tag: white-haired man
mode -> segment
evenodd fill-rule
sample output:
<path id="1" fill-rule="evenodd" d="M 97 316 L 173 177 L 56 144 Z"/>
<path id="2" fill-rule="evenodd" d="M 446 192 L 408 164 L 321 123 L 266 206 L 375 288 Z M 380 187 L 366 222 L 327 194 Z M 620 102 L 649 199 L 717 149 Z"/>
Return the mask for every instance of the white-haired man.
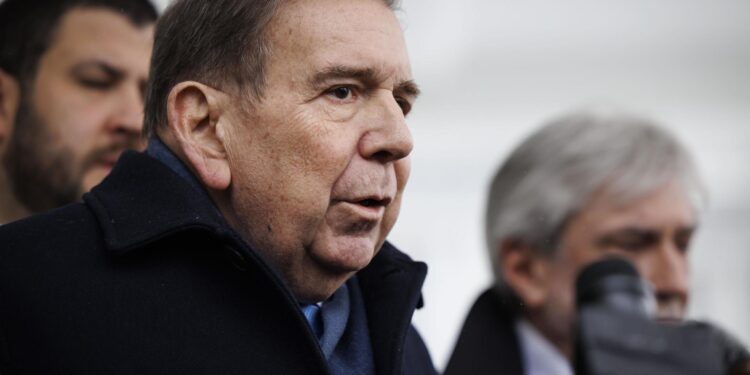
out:
<path id="1" fill-rule="evenodd" d="M 574 344 L 574 316 L 573 282 L 582 267 L 608 254 L 622 255 L 632 261 L 642 276 L 651 283 L 658 305 L 657 320 L 676 321 L 683 319 L 689 295 L 687 251 L 698 220 L 698 210 L 702 192 L 701 184 L 688 151 L 670 134 L 648 121 L 631 116 L 575 113 L 554 121 L 532 135 L 515 150 L 501 167 L 492 181 L 486 215 L 486 238 L 496 281 L 495 286 L 481 295 L 469 314 L 445 374 L 572 374 L 571 360 Z"/>

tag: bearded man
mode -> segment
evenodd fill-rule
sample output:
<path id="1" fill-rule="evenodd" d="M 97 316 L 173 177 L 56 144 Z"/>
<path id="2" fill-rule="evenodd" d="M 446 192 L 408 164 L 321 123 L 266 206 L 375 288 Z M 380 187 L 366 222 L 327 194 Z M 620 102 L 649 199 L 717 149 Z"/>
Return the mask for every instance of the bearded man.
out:
<path id="1" fill-rule="evenodd" d="M 0 225 L 63 205 L 79 201 L 83 193 L 102 181 L 125 149 L 143 147 L 139 134 L 142 128 L 144 94 L 153 39 L 153 27 L 158 14 L 152 4 L 145 0 L 69 0 L 47 1 L 6 0 L 0 4 L 0 160 Z"/>

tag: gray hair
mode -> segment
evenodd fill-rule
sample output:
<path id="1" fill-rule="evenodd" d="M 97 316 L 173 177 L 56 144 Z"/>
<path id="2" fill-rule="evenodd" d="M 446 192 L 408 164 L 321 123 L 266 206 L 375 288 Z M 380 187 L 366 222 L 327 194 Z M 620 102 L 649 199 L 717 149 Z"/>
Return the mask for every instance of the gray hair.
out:
<path id="1" fill-rule="evenodd" d="M 625 203 L 645 195 L 671 181 L 680 182 L 698 211 L 706 196 L 691 156 L 675 137 L 650 121 L 630 115 L 583 112 L 575 112 L 552 121 L 529 137 L 514 151 L 497 172 L 491 183 L 486 214 L 486 241 L 497 284 L 503 284 L 497 250 L 504 240 L 520 241 L 544 255 L 552 255 L 557 251 L 559 238 L 568 220 L 584 207 L 596 192 L 604 189 L 613 198 Z"/>

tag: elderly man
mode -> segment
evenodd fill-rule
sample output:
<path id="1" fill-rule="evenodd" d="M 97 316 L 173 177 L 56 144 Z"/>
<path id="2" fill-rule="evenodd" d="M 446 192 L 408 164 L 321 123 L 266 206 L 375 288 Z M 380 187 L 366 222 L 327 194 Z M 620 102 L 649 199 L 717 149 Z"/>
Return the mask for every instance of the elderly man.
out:
<path id="1" fill-rule="evenodd" d="M 123 150 L 139 146 L 139 134 L 142 128 L 143 100 L 153 39 L 153 26 L 158 13 L 148 0 L 64 0 L 48 1 L 6 0 L 0 3 L 0 161 L 0 224 L 80 200 L 82 195 L 106 176 Z"/>
<path id="2" fill-rule="evenodd" d="M 702 190 L 690 155 L 671 135 L 647 121 L 627 116 L 575 113 L 553 122 L 531 136 L 516 149 L 498 171 L 491 185 L 486 215 L 486 235 L 490 258 L 495 273 L 496 285 L 481 295 L 469 314 L 445 374 L 573 374 L 569 362 L 574 347 L 573 330 L 574 315 L 573 284 L 578 271 L 587 264 L 608 254 L 616 254 L 629 258 L 653 287 L 658 305 L 657 319 L 664 321 L 676 321 L 683 318 L 689 295 L 687 253 L 696 224 Z"/>
<path id="3" fill-rule="evenodd" d="M 157 25 L 146 107 L 145 132 L 151 136 L 146 154 L 124 153 L 108 178 L 84 197 L 84 202 L 0 228 L 0 373 L 217 374 L 434 374 L 427 350 L 409 321 L 419 304 L 426 266 L 409 258 L 384 241 L 398 215 L 402 193 L 408 177 L 412 139 L 405 120 L 417 96 L 402 33 L 391 2 L 380 0 L 258 1 L 225 0 L 178 0 L 170 6 Z"/>

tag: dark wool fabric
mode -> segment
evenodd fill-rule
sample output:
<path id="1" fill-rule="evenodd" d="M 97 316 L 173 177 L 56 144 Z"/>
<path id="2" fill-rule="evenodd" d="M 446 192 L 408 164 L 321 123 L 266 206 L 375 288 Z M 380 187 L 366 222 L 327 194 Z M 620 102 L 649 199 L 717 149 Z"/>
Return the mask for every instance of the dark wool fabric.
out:
<path id="1" fill-rule="evenodd" d="M 524 375 L 520 348 L 514 327 L 515 316 L 495 289 L 489 289 L 480 296 L 470 310 L 444 374 L 449 375 L 462 375 L 466 374 L 481 375 Z"/>
<path id="2" fill-rule="evenodd" d="M 328 364 L 293 296 L 277 274 L 227 225 L 210 202 L 164 164 L 144 154 L 129 152 L 123 155 L 110 176 L 84 197 L 84 201 L 0 227 L 0 375 L 31 374 L 331 374 Z M 410 323 L 415 308 L 421 303 L 420 292 L 427 266 L 410 259 L 387 242 L 368 267 L 357 273 L 363 311 L 372 349 L 372 360 L 376 374 L 435 374 L 427 350 Z"/>

